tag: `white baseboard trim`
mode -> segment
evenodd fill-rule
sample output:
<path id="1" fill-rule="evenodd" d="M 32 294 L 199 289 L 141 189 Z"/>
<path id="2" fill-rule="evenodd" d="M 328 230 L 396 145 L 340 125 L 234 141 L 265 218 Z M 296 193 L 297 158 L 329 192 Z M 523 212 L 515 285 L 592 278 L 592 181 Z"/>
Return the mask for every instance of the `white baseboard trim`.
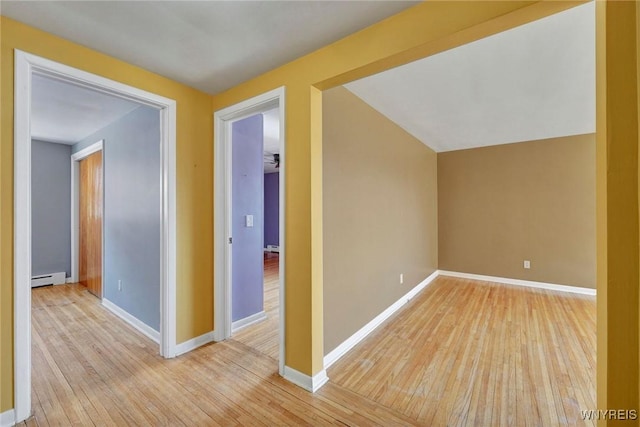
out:
<path id="1" fill-rule="evenodd" d="M 595 289 L 548 283 L 524 280 L 490 276 L 441 270 L 438 274 L 445 276 L 469 279 L 481 281 L 492 282 L 528 287 L 545 289 L 549 290 L 582 294 L 596 296 L 596 289 Z"/>
<path id="2" fill-rule="evenodd" d="M 0 413 L 0 427 L 7 427 L 12 426 L 16 423 L 15 414 L 15 409 L 11 409 L 4 412 Z"/>
<path id="3" fill-rule="evenodd" d="M 236 332 L 242 329 L 259 322 L 265 320 L 267 317 L 265 311 L 259 312 L 239 320 L 232 322 L 232 326 L 231 329 L 232 333 Z"/>
<path id="4" fill-rule="evenodd" d="M 78 282 L 72 277 L 67 277 L 69 278 L 66 278 L 65 283 L 67 284 L 74 283 Z"/>
<path id="5" fill-rule="evenodd" d="M 215 331 L 211 331 L 209 332 L 184 342 L 176 345 L 175 350 L 175 357 L 184 354 L 197 348 L 204 345 L 214 341 Z"/>
<path id="6" fill-rule="evenodd" d="M 225 336 L 224 338 L 223 333 L 222 329 L 224 329 L 219 327 L 212 331 L 212 337 L 214 342 L 221 342 L 225 340 Z"/>
<path id="7" fill-rule="evenodd" d="M 381 324 L 407 303 L 435 279 L 439 275 L 439 271 L 437 270 L 417 285 L 368 323 L 329 353 L 323 358 L 324 368 L 328 368 L 350 350 L 363 340 Z"/>
<path id="8" fill-rule="evenodd" d="M 436 278 L 442 276 L 456 277 L 481 281 L 492 282 L 558 291 L 582 294 L 596 296 L 596 289 L 540 282 L 481 275 L 440 270 L 437 270 L 407 293 L 355 333 L 325 356 L 323 360 L 324 368 L 327 369 L 355 346 L 363 340 L 381 324 L 408 302 Z"/>
<path id="9" fill-rule="evenodd" d="M 324 369 L 312 377 L 287 366 L 284 366 L 284 373 L 283 377 L 287 380 L 312 393 L 314 393 L 322 387 L 329 379 Z"/>
<path id="10" fill-rule="evenodd" d="M 158 344 L 160 341 L 160 333 L 144 323 L 140 320 L 105 298 L 103 298 L 102 303 L 103 306 L 114 314 L 119 317 L 134 328 Z"/>

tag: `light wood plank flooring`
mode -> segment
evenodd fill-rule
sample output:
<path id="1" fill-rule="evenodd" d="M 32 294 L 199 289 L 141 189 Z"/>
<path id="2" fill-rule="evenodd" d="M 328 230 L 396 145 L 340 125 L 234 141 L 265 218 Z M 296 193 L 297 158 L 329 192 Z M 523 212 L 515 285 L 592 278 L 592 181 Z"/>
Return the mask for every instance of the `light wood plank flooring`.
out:
<path id="1" fill-rule="evenodd" d="M 332 382 L 388 408 L 392 408 L 423 425 L 480 425 L 484 426 L 565 425 L 584 425 L 580 410 L 596 409 L 595 391 L 596 371 L 596 312 L 595 297 L 443 277 L 439 277 L 392 319 L 329 369 L 328 373 Z"/>
<path id="2" fill-rule="evenodd" d="M 22 425 L 108 425 L 225 426 L 242 425 L 255 426 L 308 425 L 415 425 L 411 419 L 379 405 L 342 387 L 329 384 L 319 393 L 313 395 L 279 377 L 275 360 L 235 340 L 208 345 L 175 359 L 165 360 L 158 355 L 157 345 L 128 326 L 102 307 L 97 299 L 78 284 L 33 289 L 33 401 L 34 417 Z"/>
<path id="3" fill-rule="evenodd" d="M 279 255 L 276 253 L 265 253 L 264 260 L 264 308 L 267 318 L 258 323 L 245 328 L 235 333 L 232 337 L 232 339 L 240 342 L 278 361 L 279 354 Z"/>
<path id="4" fill-rule="evenodd" d="M 276 359 L 235 339 L 203 347 L 176 359 L 165 360 L 158 356 L 157 345 L 126 325 L 100 306 L 98 300 L 77 284 L 33 289 L 33 418 L 23 425 L 378 425 L 584 425 L 578 411 L 595 408 L 595 298 L 449 278 L 440 278 L 329 370 L 330 381 L 314 396 L 278 377 Z"/>

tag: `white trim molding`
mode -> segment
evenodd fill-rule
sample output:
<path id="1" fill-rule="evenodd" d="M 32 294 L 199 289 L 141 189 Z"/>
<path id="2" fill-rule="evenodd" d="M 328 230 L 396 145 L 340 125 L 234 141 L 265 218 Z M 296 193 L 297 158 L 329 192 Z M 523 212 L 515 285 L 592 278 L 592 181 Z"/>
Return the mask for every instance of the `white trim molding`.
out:
<path id="1" fill-rule="evenodd" d="M 12 426 L 16 423 L 15 410 L 11 409 L 4 412 L 0 413 L 0 427 L 7 427 Z"/>
<path id="2" fill-rule="evenodd" d="M 176 345 L 176 357 L 186 353 L 198 348 L 209 343 L 214 342 L 215 331 L 211 331 L 204 334 L 181 343 Z"/>
<path id="3" fill-rule="evenodd" d="M 329 381 L 325 368 L 312 377 L 302 373 L 290 367 L 286 366 L 285 365 L 283 377 L 290 382 L 312 393 L 314 393 Z"/>
<path id="4" fill-rule="evenodd" d="M 71 154 L 72 160 L 78 161 L 89 156 L 94 153 L 102 150 L 104 146 L 104 140 L 102 139 L 76 152 Z"/>
<path id="5" fill-rule="evenodd" d="M 265 311 L 262 311 L 238 320 L 232 322 L 232 334 L 242 329 L 262 321 L 267 318 Z"/>
<path id="6" fill-rule="evenodd" d="M 176 184 L 176 101 L 16 49 L 14 65 L 14 169 L 14 216 L 14 301 L 14 413 L 16 422 L 21 422 L 31 415 L 31 211 L 31 121 L 32 75 L 36 74 L 128 100 L 157 109 L 160 115 L 161 185 L 161 291 L 160 354 L 165 357 L 175 357 L 176 338 Z"/>
<path id="7" fill-rule="evenodd" d="M 112 302 L 104 298 L 101 303 L 105 308 L 131 326 L 158 344 L 160 341 L 160 333 L 123 309 Z"/>
<path id="8" fill-rule="evenodd" d="M 457 272 L 437 270 L 390 306 L 329 353 L 323 358 L 324 368 L 327 369 L 339 359 L 367 337 L 372 332 L 414 297 L 428 285 L 440 276 L 461 278 L 479 281 L 498 283 L 536 288 L 595 296 L 597 290 L 589 288 L 571 286 L 524 280 Z"/>
<path id="9" fill-rule="evenodd" d="M 285 87 L 283 86 L 215 112 L 214 117 L 214 241 L 214 309 L 215 341 L 223 341 L 231 336 L 233 327 L 231 317 L 231 254 L 230 240 L 231 236 L 231 126 L 233 122 L 278 107 L 279 111 L 280 138 L 279 151 L 280 155 L 279 182 L 279 239 L 280 243 L 279 272 L 279 302 L 280 306 L 279 327 L 279 373 L 284 377 L 285 361 L 285 317 L 286 313 L 285 300 L 286 284 L 285 273 L 285 200 L 286 196 L 285 175 L 287 169 L 285 142 Z"/>
<path id="10" fill-rule="evenodd" d="M 596 296 L 596 289 L 564 285 L 541 282 L 507 278 L 474 274 L 440 270 L 439 275 L 444 276 L 461 278 L 487 282 L 491 282 L 528 287 L 544 289 L 555 291 L 565 292 L 589 295 Z"/>
<path id="11" fill-rule="evenodd" d="M 329 367 L 358 344 L 390 317 L 405 305 L 412 299 L 438 276 L 439 272 L 437 270 L 417 285 L 377 316 L 365 325 L 324 357 L 323 361 L 325 370 Z"/>

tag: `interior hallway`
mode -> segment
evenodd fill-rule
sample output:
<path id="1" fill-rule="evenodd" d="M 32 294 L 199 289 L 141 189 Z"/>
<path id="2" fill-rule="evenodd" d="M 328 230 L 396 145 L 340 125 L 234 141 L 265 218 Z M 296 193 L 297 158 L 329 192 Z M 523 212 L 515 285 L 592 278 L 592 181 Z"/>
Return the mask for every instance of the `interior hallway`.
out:
<path id="1" fill-rule="evenodd" d="M 21 425 L 38 426 L 61 425 L 160 425 L 183 426 L 247 425 L 255 426 L 290 425 L 413 425 L 410 419 L 374 403 L 342 387 L 327 383 L 320 393 L 313 395 L 279 377 L 276 360 L 235 340 L 205 346 L 175 359 L 166 360 L 159 356 L 157 344 L 130 327 L 101 306 L 98 300 L 78 284 L 33 289 L 33 402 L 34 416 Z"/>
<path id="2" fill-rule="evenodd" d="M 313 395 L 277 376 L 277 359 L 236 339 L 202 347 L 175 359 L 165 360 L 158 355 L 158 346 L 100 306 L 99 301 L 78 284 L 33 289 L 33 418 L 25 425 L 161 425 L 564 425 L 583 424 L 579 411 L 595 408 L 595 297 L 440 277 L 379 329 L 329 369 L 330 382 Z M 255 326 L 266 326 L 272 319 Z"/>

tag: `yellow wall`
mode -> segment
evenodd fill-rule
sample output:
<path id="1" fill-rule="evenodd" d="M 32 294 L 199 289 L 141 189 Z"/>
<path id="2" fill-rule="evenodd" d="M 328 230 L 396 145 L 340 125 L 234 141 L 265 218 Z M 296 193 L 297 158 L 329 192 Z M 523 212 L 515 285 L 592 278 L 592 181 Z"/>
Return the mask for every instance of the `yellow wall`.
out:
<path id="1" fill-rule="evenodd" d="M 597 2 L 597 88 L 596 145 L 597 179 L 596 188 L 598 272 L 597 322 L 598 346 L 597 370 L 598 408 L 639 409 L 639 298 L 640 264 L 639 260 L 638 161 L 639 132 L 638 87 L 638 56 L 637 33 L 638 19 L 638 2 Z"/>
<path id="2" fill-rule="evenodd" d="M 0 228 L 1 232 L 0 253 L 0 317 L 1 321 L 0 338 L 0 413 L 13 407 L 12 355 L 13 217 L 13 50 L 18 49 L 158 94 L 177 101 L 177 232 L 178 236 L 177 283 L 177 343 L 181 342 L 212 330 L 212 261 L 213 255 L 212 232 L 212 131 L 211 96 L 160 76 L 6 18 L 1 17 L 1 39 L 0 170 Z"/>
<path id="3" fill-rule="evenodd" d="M 286 148 L 285 207 L 287 222 L 285 226 L 286 278 L 285 321 L 286 365 L 306 374 L 315 374 L 322 369 L 323 344 L 322 315 L 322 207 L 322 113 L 321 90 L 326 89 L 437 53 L 557 12 L 579 4 L 579 2 L 426 2 L 400 13 L 317 51 L 213 97 L 213 111 L 218 110 L 281 86 L 286 86 Z"/>
<path id="4" fill-rule="evenodd" d="M 15 47 L 178 100 L 178 279 L 179 341 L 206 331 L 211 319 L 212 246 L 211 235 L 212 211 L 211 112 L 283 85 L 287 87 L 286 110 L 287 167 L 286 194 L 287 295 L 286 300 L 286 365 L 309 375 L 322 369 L 322 146 L 321 118 L 322 98 L 320 91 L 511 28 L 574 6 L 579 2 L 471 2 L 426 2 L 306 56 L 249 81 L 211 99 L 196 91 L 95 52 L 2 18 L 0 182 L 0 272 L 2 369 L 0 410 L 11 408 L 11 336 L 6 324 L 11 318 L 12 246 L 12 159 L 13 63 L 11 49 Z M 598 339 L 598 397 L 601 410 L 609 405 L 638 404 L 638 234 L 637 115 L 629 121 L 637 129 L 632 133 L 627 125 L 621 133 L 611 131 L 610 122 L 619 111 L 612 101 L 630 97 L 619 90 L 629 84 L 634 90 L 637 84 L 626 78 L 616 85 L 613 70 L 635 68 L 637 53 L 609 42 L 605 47 L 615 53 L 606 57 L 607 76 L 598 75 L 598 267 Z M 611 19 L 609 25 L 599 25 L 598 38 L 601 60 L 605 39 L 635 39 L 636 12 L 624 9 L 617 18 L 632 22 L 633 31 Z M 626 254 L 628 246 L 607 235 L 607 230 L 618 218 L 630 226 L 635 257 L 632 261 Z M 628 159 L 620 155 L 609 156 L 607 151 L 617 144 L 628 147 L 627 154 L 635 154 L 631 169 L 635 184 L 629 186 L 636 193 L 627 200 Z M 626 170 L 619 181 L 607 180 L 607 167 Z M 606 9 L 634 8 L 636 3 L 620 2 Z M 634 367 L 624 376 L 626 366 L 620 361 L 630 361 Z M 615 272 L 606 264 L 616 258 Z M 628 333 L 622 330 L 630 330 L 634 338 L 625 342 Z M 610 192 L 616 193 L 616 202 L 608 198 Z M 635 346 L 627 357 L 628 346 Z"/>

